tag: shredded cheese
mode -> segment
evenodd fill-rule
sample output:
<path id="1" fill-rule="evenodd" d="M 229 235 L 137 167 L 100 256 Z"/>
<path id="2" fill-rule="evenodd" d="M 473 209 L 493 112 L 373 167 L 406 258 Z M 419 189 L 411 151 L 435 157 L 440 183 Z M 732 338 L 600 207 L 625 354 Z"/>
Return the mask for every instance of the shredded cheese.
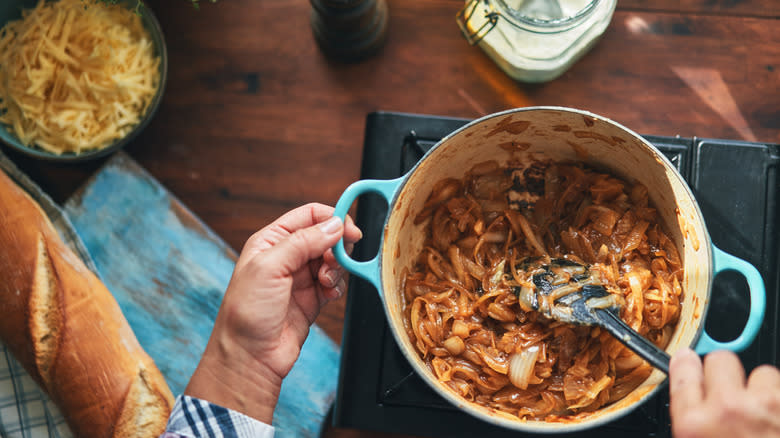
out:
<path id="1" fill-rule="evenodd" d="M 108 5 L 90 0 L 60 0 L 53 2 L 40 1 L 35 8 L 23 12 L 23 18 L 9 23 L 0 30 L 0 123 L 5 123 L 24 145 L 33 145 L 56 154 L 74 153 L 103 148 L 128 134 L 147 111 L 159 85 L 159 57 L 155 56 L 152 42 L 137 13 L 117 5 Z"/>

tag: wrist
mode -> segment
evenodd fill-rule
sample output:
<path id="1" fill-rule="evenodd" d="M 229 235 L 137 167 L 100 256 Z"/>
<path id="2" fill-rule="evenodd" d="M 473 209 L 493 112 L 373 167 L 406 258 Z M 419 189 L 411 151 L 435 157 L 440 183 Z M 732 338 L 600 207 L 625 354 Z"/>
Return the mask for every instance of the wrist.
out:
<path id="1" fill-rule="evenodd" d="M 236 411 L 268 424 L 272 424 L 273 414 L 281 390 L 282 378 L 239 348 L 235 348 L 222 344 L 216 348 L 210 341 L 184 393 Z"/>

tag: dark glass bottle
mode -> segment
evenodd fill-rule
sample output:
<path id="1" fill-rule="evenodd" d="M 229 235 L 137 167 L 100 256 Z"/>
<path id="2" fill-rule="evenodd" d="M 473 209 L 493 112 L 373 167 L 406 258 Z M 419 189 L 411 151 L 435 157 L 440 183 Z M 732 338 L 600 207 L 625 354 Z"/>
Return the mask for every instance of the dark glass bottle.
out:
<path id="1" fill-rule="evenodd" d="M 310 0 L 312 6 L 311 19 L 311 24 L 314 36 L 321 49 L 329 56 L 344 61 L 357 61 L 373 54 L 381 48 L 386 38 L 388 17 L 387 5 L 385 0 Z"/>

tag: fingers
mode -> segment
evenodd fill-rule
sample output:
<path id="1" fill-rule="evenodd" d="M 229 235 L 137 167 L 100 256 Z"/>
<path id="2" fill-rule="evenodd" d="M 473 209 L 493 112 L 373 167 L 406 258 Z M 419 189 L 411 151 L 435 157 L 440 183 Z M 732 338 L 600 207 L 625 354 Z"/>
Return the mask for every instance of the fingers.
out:
<path id="1" fill-rule="evenodd" d="M 704 394 L 703 386 L 704 380 L 702 364 L 697 354 L 691 350 L 686 348 L 677 352 L 672 358 L 670 362 L 670 371 L 669 375 L 670 387 L 670 411 L 673 421 L 676 418 L 680 418 L 689 410 L 700 404 L 703 400 Z"/>
<path id="2" fill-rule="evenodd" d="M 671 360 L 669 377 L 670 385 L 670 408 L 673 436 L 678 438 L 707 437 L 757 437 L 780 436 L 774 432 L 780 431 L 780 421 L 777 414 L 780 410 L 780 371 L 771 366 L 760 366 L 752 372 L 746 386 L 744 370 L 737 355 L 728 351 L 718 351 L 708 354 L 702 363 L 693 351 L 686 349 L 677 353 Z"/>
<path id="3" fill-rule="evenodd" d="M 344 272 L 342 268 L 330 266 L 326 263 L 324 263 L 319 267 L 318 280 L 323 288 L 323 294 L 327 300 L 331 300 L 336 299 L 342 296 L 346 289 L 346 283 L 344 277 Z"/>
<path id="4" fill-rule="evenodd" d="M 325 287 L 322 288 L 322 294 L 326 301 L 330 301 L 335 300 L 341 297 L 346 289 L 346 281 L 344 277 L 340 278 L 335 286 L 331 288 Z"/>
<path id="5" fill-rule="evenodd" d="M 334 208 L 326 205 L 315 203 L 311 203 L 290 211 L 255 233 L 248 239 L 244 249 L 253 252 L 264 251 L 276 245 L 296 231 L 327 221 L 333 216 Z M 351 218 L 347 215 L 344 230 L 345 247 L 349 250 L 350 246 L 362 238 L 362 233 Z"/>
<path id="6" fill-rule="evenodd" d="M 334 209 L 333 207 L 317 203 L 310 203 L 294 209 L 286 213 L 273 222 L 273 224 L 279 225 L 285 228 L 291 233 L 297 230 L 311 226 L 325 221 L 333 215 Z"/>
<path id="7" fill-rule="evenodd" d="M 282 276 L 291 275 L 305 266 L 309 261 L 320 257 L 342 237 L 344 228 L 340 218 L 333 217 L 323 222 L 295 231 L 288 237 L 266 251 L 265 262 L 270 269 L 276 270 L 276 274 Z"/>
<path id="8" fill-rule="evenodd" d="M 318 272 L 317 277 L 322 286 L 329 288 L 333 288 L 337 285 L 339 280 L 343 277 L 344 271 L 340 268 L 329 265 L 327 263 L 323 263 L 320 267 Z"/>
<path id="9" fill-rule="evenodd" d="M 253 252 L 264 251 L 276 245 L 283 240 L 296 231 L 325 221 L 332 216 L 333 208 L 320 204 L 312 203 L 297 208 L 286 213 L 271 223 L 255 233 L 248 239 L 242 252 Z"/>
<path id="10" fill-rule="evenodd" d="M 747 383 L 748 391 L 763 392 L 776 392 L 780 391 L 780 372 L 776 367 L 769 365 L 763 365 L 754 369 L 750 375 Z"/>
<path id="11" fill-rule="evenodd" d="M 362 232 L 355 224 L 351 217 L 347 216 L 343 225 L 340 219 L 332 217 L 334 211 L 333 207 L 315 203 L 311 203 L 293 210 L 285 214 L 271 224 L 254 234 L 248 241 L 242 253 L 245 258 L 250 259 L 261 252 L 269 252 L 271 256 L 277 257 L 273 260 L 276 275 L 290 274 L 303 267 L 307 262 L 322 257 L 321 266 L 314 266 L 311 272 L 322 288 L 323 293 L 329 299 L 336 298 L 342 295 L 346 288 L 343 279 L 344 271 L 338 264 L 330 248 L 335 245 L 339 238 L 343 237 L 347 253 L 351 253 L 354 244 L 362 238 Z M 331 235 L 327 236 L 331 231 L 328 224 L 335 224 Z M 317 233 L 317 224 L 324 233 Z"/>
<path id="12" fill-rule="evenodd" d="M 346 219 L 344 235 L 345 245 L 348 253 L 352 252 L 351 251 L 351 246 L 362 238 L 362 232 L 356 225 L 352 219 L 348 214 Z"/>
<path id="13" fill-rule="evenodd" d="M 334 211 L 333 207 L 317 203 L 310 203 L 290 211 L 272 223 L 286 229 L 291 233 L 299 229 L 305 228 L 325 221 L 333 215 Z M 355 224 L 351 217 L 347 215 L 345 223 L 344 236 L 345 241 L 355 243 L 362 237 L 362 232 Z"/>
<path id="14" fill-rule="evenodd" d="M 726 400 L 745 387 L 745 374 L 741 363 L 737 355 L 732 352 L 724 350 L 720 350 L 708 354 L 704 359 L 704 382 L 706 390 L 705 397 Z"/>
<path id="15" fill-rule="evenodd" d="M 346 290 L 346 281 L 344 278 L 345 273 L 343 269 L 336 260 L 332 250 L 328 250 L 323 255 L 323 262 L 318 271 L 317 277 L 323 288 L 323 295 L 329 300 L 340 298 Z M 362 238 L 362 232 L 352 221 L 351 217 L 347 216 L 343 237 L 347 254 L 351 254 L 355 243 Z"/>
<path id="16" fill-rule="evenodd" d="M 332 250 L 328 250 L 323 254 L 322 263 L 317 274 L 320 284 L 326 289 L 332 289 L 332 293 L 326 297 L 330 300 L 340 298 L 346 290 L 346 282 L 344 279 L 345 271 L 336 260 Z M 345 249 L 348 254 L 351 254 L 355 244 L 347 242 L 345 245 Z M 345 228 L 345 241 L 347 231 Z M 362 235 L 357 236 L 362 238 Z"/>

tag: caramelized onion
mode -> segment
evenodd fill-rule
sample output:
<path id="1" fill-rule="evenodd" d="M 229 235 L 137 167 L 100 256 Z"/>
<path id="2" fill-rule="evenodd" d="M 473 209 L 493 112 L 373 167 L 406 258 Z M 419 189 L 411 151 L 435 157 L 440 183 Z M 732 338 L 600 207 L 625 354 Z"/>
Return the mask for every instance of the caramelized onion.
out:
<path id="1" fill-rule="evenodd" d="M 517 296 L 520 306 L 523 311 L 528 312 L 536 309 L 538 305 L 537 301 L 537 297 L 534 289 L 530 287 L 526 286 L 521 286 L 517 292 Z"/>
<path id="2" fill-rule="evenodd" d="M 460 180 L 446 179 L 438 182 L 415 220 L 428 234 L 415 264 L 402 272 L 401 290 L 405 317 L 404 326 L 416 349 L 437 378 L 465 400 L 493 409 L 506 416 L 564 422 L 625 397 L 648 377 L 652 369 L 607 332 L 593 327 L 574 326 L 547 318 L 551 311 L 565 312 L 565 306 L 555 305 L 555 301 L 587 284 L 600 284 L 612 293 L 605 297 L 588 300 L 591 307 L 621 307 L 621 318 L 661 348 L 667 345 L 679 318 L 683 296 L 683 269 L 679 251 L 661 226 L 644 185 L 632 185 L 579 164 L 540 162 L 521 168 L 503 168 L 495 161 L 478 164 Z M 544 288 L 537 287 L 537 280 L 545 282 Z"/>
<path id="3" fill-rule="evenodd" d="M 462 338 L 466 338 L 469 334 L 469 330 L 468 325 L 464 322 L 460 320 L 454 320 L 451 331 L 453 335 L 458 336 Z"/>
<path id="4" fill-rule="evenodd" d="M 526 389 L 533 375 L 534 369 L 540 349 L 538 345 L 534 345 L 512 355 L 509 360 L 508 376 L 511 383 L 516 387 L 520 389 Z"/>
<path id="5" fill-rule="evenodd" d="M 452 336 L 447 338 L 443 343 L 444 348 L 451 354 L 456 356 L 462 353 L 465 349 L 465 345 L 463 341 L 460 337 L 456 336 Z"/>
<path id="6" fill-rule="evenodd" d="M 588 307 L 596 309 L 617 308 L 621 307 L 623 302 L 622 297 L 613 294 L 609 294 L 602 297 L 590 298 L 587 302 Z"/>

